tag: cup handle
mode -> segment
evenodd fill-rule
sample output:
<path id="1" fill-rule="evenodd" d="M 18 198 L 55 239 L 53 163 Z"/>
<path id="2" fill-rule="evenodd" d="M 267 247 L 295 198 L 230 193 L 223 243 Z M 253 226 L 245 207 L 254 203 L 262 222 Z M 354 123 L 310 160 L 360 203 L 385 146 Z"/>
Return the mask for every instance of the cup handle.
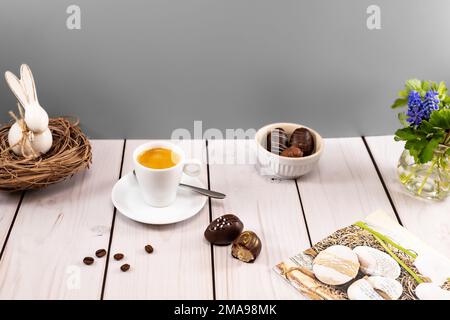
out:
<path id="1" fill-rule="evenodd" d="M 183 172 L 188 175 L 194 177 L 200 175 L 201 171 L 202 164 L 200 160 L 196 159 L 189 159 L 187 160 L 186 160 L 183 168 Z"/>

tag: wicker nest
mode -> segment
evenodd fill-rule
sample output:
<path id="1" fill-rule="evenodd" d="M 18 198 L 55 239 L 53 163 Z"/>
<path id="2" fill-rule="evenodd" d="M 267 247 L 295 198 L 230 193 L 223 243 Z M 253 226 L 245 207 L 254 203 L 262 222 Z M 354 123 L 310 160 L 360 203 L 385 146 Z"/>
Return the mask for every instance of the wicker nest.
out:
<path id="1" fill-rule="evenodd" d="M 71 121 L 67 118 L 55 118 L 49 120 L 49 127 L 53 136 L 53 147 L 44 155 L 35 159 L 25 159 L 14 154 L 10 149 L 7 140 L 10 124 L 0 128 L 0 190 L 7 191 L 19 191 L 44 188 L 52 184 L 60 182 L 70 177 L 83 169 L 88 168 L 92 160 L 92 155 L 91 146 L 87 138 L 80 129 L 78 125 L 78 121 Z"/>

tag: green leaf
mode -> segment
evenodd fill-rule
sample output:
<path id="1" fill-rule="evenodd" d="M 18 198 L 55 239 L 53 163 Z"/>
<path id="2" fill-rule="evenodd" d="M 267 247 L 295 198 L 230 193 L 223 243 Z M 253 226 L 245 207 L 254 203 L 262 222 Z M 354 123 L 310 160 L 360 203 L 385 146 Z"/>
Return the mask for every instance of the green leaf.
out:
<path id="1" fill-rule="evenodd" d="M 432 160 L 434 151 L 438 146 L 440 142 L 440 139 L 438 138 L 434 138 L 430 140 L 421 151 L 419 155 L 419 159 L 421 163 L 425 163 Z"/>
<path id="2" fill-rule="evenodd" d="M 439 127 L 435 126 L 431 123 L 429 121 L 423 120 L 418 129 L 418 131 L 424 135 L 425 136 L 432 134 L 436 136 L 438 133 L 440 137 L 444 135 L 445 133 L 443 129 Z"/>
<path id="3" fill-rule="evenodd" d="M 430 118 L 429 122 L 435 127 L 438 127 L 444 129 L 442 130 L 446 130 L 450 129 L 450 109 L 442 109 L 432 112 Z"/>
<path id="4" fill-rule="evenodd" d="M 422 84 L 421 89 L 426 92 L 427 91 L 431 89 L 433 85 L 433 83 L 429 81 L 423 81 Z"/>
<path id="5" fill-rule="evenodd" d="M 398 129 L 395 133 L 395 135 L 398 140 L 403 140 L 405 141 L 414 140 L 418 138 L 417 131 L 412 127 L 404 127 L 406 128 Z"/>
<path id="6" fill-rule="evenodd" d="M 422 151 L 425 147 L 427 145 L 428 141 L 424 139 L 414 139 L 416 140 L 411 140 L 407 141 L 405 145 L 405 149 L 409 150 L 409 151 L 412 157 L 413 156 L 416 162 L 420 162 L 419 156 Z"/>
<path id="7" fill-rule="evenodd" d="M 444 81 L 441 81 L 438 86 L 437 91 L 440 96 L 444 96 L 447 92 L 447 89 Z"/>
<path id="8" fill-rule="evenodd" d="M 399 98 L 394 101 L 394 102 L 391 106 L 392 109 L 394 109 L 405 106 L 407 103 L 407 99 L 405 98 Z"/>
<path id="9" fill-rule="evenodd" d="M 403 112 L 399 112 L 401 113 L 398 113 L 398 118 L 403 127 L 408 127 L 409 125 L 409 124 L 406 119 L 409 117 Z"/>
<path id="10" fill-rule="evenodd" d="M 408 96 L 409 92 L 406 90 L 402 90 L 398 92 L 398 96 L 401 98 L 405 98 L 405 100 Z"/>
<path id="11" fill-rule="evenodd" d="M 414 90 L 419 91 L 421 91 L 422 87 L 421 81 L 418 79 L 409 79 L 408 81 L 407 79 L 405 86 L 408 91 Z"/>

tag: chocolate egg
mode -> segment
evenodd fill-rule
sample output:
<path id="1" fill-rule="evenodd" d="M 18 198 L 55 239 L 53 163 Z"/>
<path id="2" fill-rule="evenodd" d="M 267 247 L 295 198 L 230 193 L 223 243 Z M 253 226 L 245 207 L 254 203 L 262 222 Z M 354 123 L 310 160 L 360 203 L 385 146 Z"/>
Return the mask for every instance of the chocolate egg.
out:
<path id="1" fill-rule="evenodd" d="M 278 155 L 280 155 L 288 146 L 289 141 L 288 136 L 284 129 L 280 128 L 276 128 L 272 130 L 268 133 L 267 140 L 267 150 Z"/>
<path id="2" fill-rule="evenodd" d="M 303 153 L 301 149 L 295 146 L 292 146 L 284 150 L 281 154 L 281 156 L 288 157 L 302 157 L 303 155 Z"/>
<path id="3" fill-rule="evenodd" d="M 261 241 L 255 233 L 251 231 L 245 231 L 240 234 L 238 238 L 233 242 L 232 249 L 232 256 L 235 258 L 247 263 L 252 262 L 257 258 L 261 251 L 262 247 Z"/>
<path id="4" fill-rule="evenodd" d="M 232 214 L 227 214 L 222 216 L 221 216 L 211 222 L 207 228 L 204 233 L 205 238 L 211 243 L 217 245 L 228 245 L 239 236 L 243 229 L 243 224 L 241 220 L 236 216 Z"/>
<path id="5" fill-rule="evenodd" d="M 290 144 L 291 146 L 295 146 L 301 149 L 303 153 L 303 156 L 307 156 L 311 155 L 314 151 L 315 146 L 314 139 L 311 133 L 308 129 L 304 128 L 297 128 L 292 134 L 290 138 Z"/>

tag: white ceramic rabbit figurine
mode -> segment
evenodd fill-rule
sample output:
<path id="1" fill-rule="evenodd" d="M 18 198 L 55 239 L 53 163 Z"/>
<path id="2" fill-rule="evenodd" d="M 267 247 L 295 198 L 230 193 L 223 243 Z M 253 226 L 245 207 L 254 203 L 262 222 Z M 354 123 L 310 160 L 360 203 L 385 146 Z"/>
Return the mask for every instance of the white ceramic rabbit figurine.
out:
<path id="1" fill-rule="evenodd" d="M 20 70 L 20 80 L 10 71 L 5 72 L 5 79 L 14 94 L 25 111 L 23 120 L 16 121 L 12 126 L 8 134 L 8 141 L 10 146 L 15 154 L 26 157 L 37 157 L 49 151 L 52 145 L 52 134 L 48 127 L 49 120 L 48 115 L 44 109 L 40 105 L 38 101 L 34 79 L 31 70 L 28 65 L 22 64 Z M 26 128 L 24 125 L 21 121 L 25 122 Z"/>

